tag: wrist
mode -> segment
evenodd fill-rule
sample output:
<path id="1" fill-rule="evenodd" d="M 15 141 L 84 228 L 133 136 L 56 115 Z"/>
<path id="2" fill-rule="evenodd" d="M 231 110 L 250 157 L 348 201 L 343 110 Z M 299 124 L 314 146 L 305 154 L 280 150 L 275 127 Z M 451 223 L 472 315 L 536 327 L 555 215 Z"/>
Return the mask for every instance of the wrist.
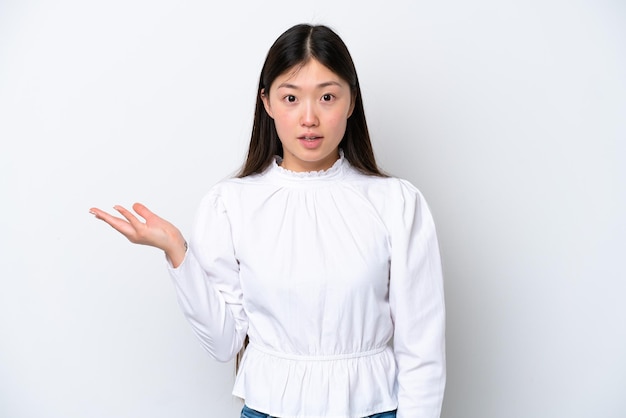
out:
<path id="1" fill-rule="evenodd" d="M 165 254 L 167 258 L 175 269 L 177 267 L 181 264 L 185 257 L 188 249 L 188 243 L 181 234 L 180 238 L 175 240 L 175 243 L 172 247 L 165 250 Z"/>

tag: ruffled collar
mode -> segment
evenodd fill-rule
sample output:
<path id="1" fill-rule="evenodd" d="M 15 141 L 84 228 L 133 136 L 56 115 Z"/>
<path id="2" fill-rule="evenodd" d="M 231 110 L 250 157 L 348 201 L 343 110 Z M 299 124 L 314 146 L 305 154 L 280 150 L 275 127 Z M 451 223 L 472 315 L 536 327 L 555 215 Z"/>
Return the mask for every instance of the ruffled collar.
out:
<path id="1" fill-rule="evenodd" d="M 283 177 L 299 180 L 314 179 L 328 179 L 333 178 L 341 174 L 343 168 L 347 163 L 344 157 L 343 151 L 339 149 L 339 157 L 331 167 L 325 170 L 301 172 L 297 172 L 281 167 L 282 157 L 276 155 L 271 166 L 271 170 Z"/>

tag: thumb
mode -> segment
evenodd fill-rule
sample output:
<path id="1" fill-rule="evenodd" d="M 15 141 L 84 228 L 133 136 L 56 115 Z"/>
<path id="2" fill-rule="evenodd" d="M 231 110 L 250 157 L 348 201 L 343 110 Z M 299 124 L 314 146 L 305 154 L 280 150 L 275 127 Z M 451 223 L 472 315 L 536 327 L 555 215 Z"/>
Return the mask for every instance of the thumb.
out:
<path id="1" fill-rule="evenodd" d="M 146 206 L 138 202 L 134 203 L 132 207 L 135 212 L 140 215 L 143 219 L 147 219 L 149 217 L 153 217 L 156 215 L 150 211 Z"/>

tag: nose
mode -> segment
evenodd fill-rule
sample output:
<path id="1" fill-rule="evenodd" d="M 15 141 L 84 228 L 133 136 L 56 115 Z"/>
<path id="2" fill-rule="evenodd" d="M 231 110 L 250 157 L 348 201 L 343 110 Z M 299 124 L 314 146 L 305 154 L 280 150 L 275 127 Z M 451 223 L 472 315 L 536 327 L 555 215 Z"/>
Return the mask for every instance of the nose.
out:
<path id="1" fill-rule="evenodd" d="M 306 127 L 314 127 L 319 125 L 319 121 L 316 110 L 314 104 L 310 103 L 306 103 L 303 107 L 300 122 L 301 126 Z"/>

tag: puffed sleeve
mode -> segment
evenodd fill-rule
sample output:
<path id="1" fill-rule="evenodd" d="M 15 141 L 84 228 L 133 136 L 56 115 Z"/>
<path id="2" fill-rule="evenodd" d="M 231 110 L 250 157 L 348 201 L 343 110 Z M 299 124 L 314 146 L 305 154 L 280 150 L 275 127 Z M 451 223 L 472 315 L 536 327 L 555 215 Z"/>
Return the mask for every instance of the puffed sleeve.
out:
<path id="1" fill-rule="evenodd" d="M 393 225 L 391 237 L 392 251 L 390 273 L 390 290 L 389 298 L 394 325 L 394 349 L 398 370 L 398 418 L 436 418 L 440 416 L 445 385 L 445 313 L 441 261 L 434 223 L 428 207 L 420 192 L 407 182 L 401 180 L 401 193 L 402 197 Z"/>
<path id="2" fill-rule="evenodd" d="M 228 361 L 234 358 L 241 348 L 248 328 L 248 321 L 242 306 L 242 292 L 239 280 L 239 265 L 236 259 L 228 214 L 218 194 L 210 192 L 202 201 L 193 226 L 188 252 L 183 262 L 176 268 L 169 268 L 176 290 L 179 304 L 184 314 L 204 348 L 218 361 Z"/>

